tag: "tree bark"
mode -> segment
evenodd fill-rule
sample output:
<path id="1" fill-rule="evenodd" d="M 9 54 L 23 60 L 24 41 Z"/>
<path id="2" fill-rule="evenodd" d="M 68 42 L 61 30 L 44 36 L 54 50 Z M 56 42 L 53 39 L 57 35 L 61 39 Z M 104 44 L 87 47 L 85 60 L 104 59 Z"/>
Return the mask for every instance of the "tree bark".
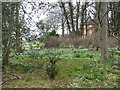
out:
<path id="1" fill-rule="evenodd" d="M 65 24 L 63 15 L 62 14 L 61 21 L 62 31 L 62 35 L 64 38 L 64 24 Z"/>
<path id="2" fill-rule="evenodd" d="M 101 50 L 102 57 L 105 61 L 106 60 L 109 58 L 109 54 L 108 51 L 109 53 L 108 48 L 108 36 L 107 38 L 108 31 L 107 18 L 107 2 L 100 2 L 101 7 L 100 8 L 100 36 Z"/>
<path id="3" fill-rule="evenodd" d="M 21 53 L 22 49 L 21 48 L 21 42 L 20 38 L 21 34 L 20 35 L 20 30 L 19 17 L 19 3 L 16 3 L 16 21 L 15 26 L 16 24 L 16 31 L 15 29 L 16 35 L 16 53 Z"/>
<path id="4" fill-rule="evenodd" d="M 76 33 L 79 34 L 78 25 L 79 21 L 78 23 L 79 17 L 79 7 L 80 9 L 79 5 L 80 7 L 80 2 L 76 2 L 77 6 L 77 10 L 75 11 L 77 11 L 76 18 Z"/>
<path id="5" fill-rule="evenodd" d="M 99 6 L 100 8 L 99 4 L 100 6 L 99 2 L 96 2 L 95 4 L 95 8 L 96 12 L 94 18 L 95 18 L 94 23 L 95 30 L 94 43 L 94 47 L 97 49 L 95 50 L 99 50 L 100 46 L 100 32 L 99 27 L 100 29 L 99 18 Z"/>
<path id="6" fill-rule="evenodd" d="M 68 16 L 67 12 L 65 8 L 64 2 L 61 2 L 61 7 L 63 8 L 64 14 L 66 21 L 69 32 L 70 34 L 71 32 L 71 30 L 68 18 Z"/>
<path id="7" fill-rule="evenodd" d="M 11 44 L 12 34 L 13 28 L 14 14 L 14 6 L 11 2 L 10 5 L 10 15 L 7 17 L 9 17 L 8 20 L 9 18 L 8 23 L 8 29 L 6 33 L 7 37 L 6 41 L 4 41 L 6 42 L 2 44 L 4 45 L 3 52 L 3 64 L 4 66 L 8 66 L 9 61 L 9 57 Z"/>
<path id="8" fill-rule="evenodd" d="M 85 26 L 84 22 L 85 16 L 84 18 L 84 13 L 85 9 L 83 4 L 81 7 L 81 21 L 80 25 L 81 35 L 82 36 L 84 32 L 84 24 Z"/>
<path id="9" fill-rule="evenodd" d="M 69 9 L 70 13 L 71 21 L 72 32 L 75 32 L 74 24 L 73 11 L 73 6 L 71 2 L 69 0 L 68 5 L 69 3 Z"/>
<path id="10" fill-rule="evenodd" d="M 84 18 L 85 16 L 85 26 L 86 36 L 87 38 L 87 28 L 88 30 L 87 25 L 88 27 L 87 20 L 87 8 L 86 10 L 88 3 L 89 2 L 85 2 L 85 9 L 84 14 L 85 12 L 84 16 L 85 14 Z"/>

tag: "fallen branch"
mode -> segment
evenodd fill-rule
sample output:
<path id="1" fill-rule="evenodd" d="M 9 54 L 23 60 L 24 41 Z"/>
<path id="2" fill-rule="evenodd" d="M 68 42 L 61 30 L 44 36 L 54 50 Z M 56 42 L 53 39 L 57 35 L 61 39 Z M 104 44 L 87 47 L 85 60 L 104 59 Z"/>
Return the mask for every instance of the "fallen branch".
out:
<path id="1" fill-rule="evenodd" d="M 0 85 L 7 83 L 9 81 L 14 80 L 21 79 L 25 77 L 38 72 L 42 70 L 37 70 L 39 71 L 35 71 L 31 73 L 27 74 L 24 75 L 20 77 L 20 76 L 15 75 L 11 73 L 5 72 L 1 72 L 7 74 L 14 76 L 16 76 L 8 79 L 3 80 L 2 84 L 1 82 Z"/>
<path id="2" fill-rule="evenodd" d="M 8 74 L 14 76 L 19 79 L 20 78 L 16 75 L 8 72 L 3 72 L 1 73 Z"/>
<path id="3" fill-rule="evenodd" d="M 119 39 L 113 35 L 109 35 L 111 36 L 118 40 L 119 42 L 120 40 L 120 39 Z"/>

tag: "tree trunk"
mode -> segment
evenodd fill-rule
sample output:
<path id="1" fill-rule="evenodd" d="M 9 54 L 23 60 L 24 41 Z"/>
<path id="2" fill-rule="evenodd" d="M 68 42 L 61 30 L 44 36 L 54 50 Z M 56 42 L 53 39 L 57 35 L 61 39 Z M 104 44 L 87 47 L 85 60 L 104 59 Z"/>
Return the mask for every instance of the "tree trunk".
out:
<path id="1" fill-rule="evenodd" d="M 84 18 L 84 13 L 85 9 L 83 4 L 81 7 L 81 23 L 80 24 L 81 36 L 84 34 L 84 24 L 85 26 L 84 21 L 85 16 Z"/>
<path id="2" fill-rule="evenodd" d="M 3 72 L 2 71 L 2 44 L 0 44 L 0 69 L 1 67 L 0 72 Z M 2 26 L 2 2 L 0 2 L 0 26 Z M 2 27 L 0 27 L 0 43 L 2 43 Z M 2 77 L 1 77 L 0 78 L 2 81 Z M 0 75 L 0 76 L 2 76 L 2 73 Z M 1 82 L 0 81 L 0 83 L 1 83 Z"/>
<path id="3" fill-rule="evenodd" d="M 73 6 L 71 2 L 68 2 L 69 6 L 70 16 L 71 18 L 71 22 L 72 32 L 75 32 L 74 24 L 73 11 Z"/>
<path id="4" fill-rule="evenodd" d="M 64 24 L 65 24 L 63 15 L 62 14 L 61 21 L 62 31 L 62 35 L 64 38 Z"/>
<path id="5" fill-rule="evenodd" d="M 9 57 L 11 44 L 12 34 L 13 28 L 14 14 L 14 6 L 11 2 L 10 7 L 11 10 L 10 11 L 10 16 L 8 16 L 9 18 L 8 23 L 8 27 L 7 34 L 6 32 L 7 38 L 5 42 L 7 43 L 4 43 L 3 54 L 3 66 L 8 66 L 9 61 Z"/>
<path id="6" fill-rule="evenodd" d="M 108 51 L 109 53 L 108 48 L 108 37 L 107 36 L 108 32 L 107 34 L 108 29 L 107 20 L 107 2 L 100 2 L 101 7 L 100 8 L 100 38 L 101 42 L 100 40 L 101 46 L 101 53 L 104 60 L 107 60 L 109 58 L 109 54 Z"/>
<path id="7" fill-rule="evenodd" d="M 67 23 L 67 28 L 68 26 L 69 33 L 71 33 L 71 31 L 70 28 L 71 30 L 68 18 L 68 16 L 67 12 L 65 8 L 64 2 L 61 2 L 61 6 L 63 9 L 65 18 Z"/>
<path id="8" fill-rule="evenodd" d="M 19 3 L 16 3 L 16 31 L 15 29 L 16 35 L 16 53 L 21 53 L 22 49 L 21 51 L 21 42 L 20 38 L 21 34 L 20 36 L 20 30 L 19 17 Z"/>
<path id="9" fill-rule="evenodd" d="M 76 33 L 79 35 L 78 25 L 79 21 L 78 23 L 79 17 L 79 10 L 80 2 L 76 2 L 77 6 L 77 10 L 75 11 L 77 11 L 76 18 Z"/>
<path id="10" fill-rule="evenodd" d="M 95 4 L 95 8 L 96 12 L 94 18 L 95 18 L 94 22 L 95 30 L 94 43 L 94 47 L 97 49 L 95 50 L 99 50 L 100 46 L 100 32 L 99 27 L 100 29 L 99 18 L 99 6 L 100 8 L 99 4 L 100 6 L 99 2 L 96 2 Z"/>
<path id="11" fill-rule="evenodd" d="M 84 18 L 85 16 L 85 26 L 86 38 L 87 36 L 87 30 L 88 32 L 87 28 L 88 30 L 87 25 L 88 27 L 87 20 L 87 8 L 86 10 L 88 3 L 89 2 L 85 2 L 85 9 L 84 14 L 85 12 L 84 16 L 85 14 Z"/>

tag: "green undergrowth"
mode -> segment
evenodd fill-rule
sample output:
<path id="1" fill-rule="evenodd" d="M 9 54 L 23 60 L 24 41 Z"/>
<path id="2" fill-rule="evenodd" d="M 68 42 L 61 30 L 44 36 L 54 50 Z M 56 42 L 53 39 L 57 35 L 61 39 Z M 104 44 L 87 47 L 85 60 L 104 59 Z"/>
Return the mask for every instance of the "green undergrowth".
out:
<path id="1" fill-rule="evenodd" d="M 29 56 L 25 55 L 20 56 L 20 55 L 12 57 L 11 56 L 10 62 L 10 66 L 8 70 L 8 72 L 14 73 L 15 74 L 19 76 L 21 76 L 25 74 L 30 73 L 34 71 L 41 70 L 37 73 L 33 74 L 29 76 L 24 77 L 23 79 L 15 80 L 10 81 L 3 86 L 6 88 L 23 88 L 27 87 L 32 88 L 118 88 L 118 83 L 120 80 L 119 73 L 120 75 L 120 67 L 119 69 L 120 64 L 119 60 L 116 58 L 115 53 L 114 54 L 115 57 L 112 57 L 108 60 L 102 60 L 100 59 L 101 55 L 98 51 L 90 51 L 86 49 L 76 49 L 72 48 L 74 49 L 43 49 L 39 51 L 40 57 L 38 58 L 34 58 L 34 59 L 28 55 Z M 51 80 L 46 72 L 46 65 L 48 65 L 48 56 L 53 55 L 51 54 L 55 54 L 58 56 L 57 61 L 58 66 L 59 70 L 54 80 Z"/>

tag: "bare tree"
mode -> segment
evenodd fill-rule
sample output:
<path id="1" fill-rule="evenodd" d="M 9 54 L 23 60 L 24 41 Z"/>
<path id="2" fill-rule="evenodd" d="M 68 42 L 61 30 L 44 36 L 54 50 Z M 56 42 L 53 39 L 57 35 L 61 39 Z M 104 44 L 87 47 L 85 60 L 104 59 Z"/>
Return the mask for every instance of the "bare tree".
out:
<path id="1" fill-rule="evenodd" d="M 71 22 L 72 32 L 75 32 L 74 24 L 73 11 L 73 7 L 72 2 L 69 1 L 68 3 L 69 5 L 70 17 L 71 21 L 70 19 Z"/>
<path id="2" fill-rule="evenodd" d="M 80 25 L 81 35 L 83 35 L 83 32 L 85 31 L 83 31 L 85 23 L 84 25 L 84 21 L 85 17 L 84 18 L 85 14 L 84 16 L 85 9 L 84 4 L 82 4 L 81 9 L 81 20 L 79 21 L 81 21 Z"/>
<path id="3" fill-rule="evenodd" d="M 68 18 L 68 14 L 65 8 L 65 3 L 63 2 L 61 2 L 61 6 L 60 4 L 61 8 L 63 8 L 64 14 L 66 21 L 69 32 L 70 34 L 71 32 L 70 24 Z"/>
<path id="4" fill-rule="evenodd" d="M 77 32 L 79 32 L 78 28 L 79 22 L 78 23 L 79 18 L 79 14 L 80 10 L 79 11 L 80 7 L 80 2 L 76 2 L 77 8 L 76 12 L 77 10 L 76 18 L 76 31 L 78 35 L 79 33 Z"/>
<path id="5" fill-rule="evenodd" d="M 64 27 L 65 21 L 63 15 L 61 17 L 61 21 L 62 31 L 62 35 L 64 38 L 64 33 L 65 25 Z"/>

